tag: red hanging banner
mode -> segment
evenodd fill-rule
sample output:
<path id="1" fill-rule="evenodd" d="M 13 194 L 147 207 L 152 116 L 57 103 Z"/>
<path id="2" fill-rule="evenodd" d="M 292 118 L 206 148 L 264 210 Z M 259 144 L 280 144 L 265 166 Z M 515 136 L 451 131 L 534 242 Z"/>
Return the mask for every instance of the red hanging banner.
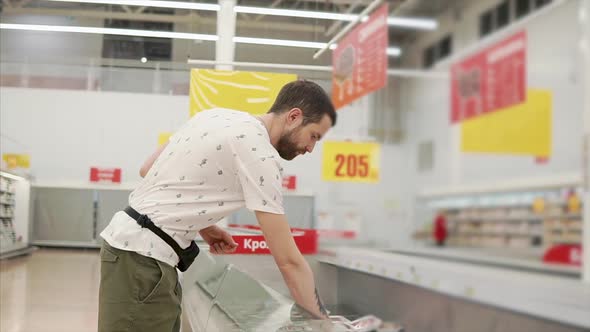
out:
<path id="1" fill-rule="evenodd" d="M 380 89 L 387 84 L 387 72 L 388 62 L 387 57 L 388 35 L 387 19 L 389 7 L 385 4 L 371 14 L 365 22 L 361 23 L 339 42 L 333 53 L 333 90 L 332 98 L 334 106 L 338 109 L 369 93 Z"/>

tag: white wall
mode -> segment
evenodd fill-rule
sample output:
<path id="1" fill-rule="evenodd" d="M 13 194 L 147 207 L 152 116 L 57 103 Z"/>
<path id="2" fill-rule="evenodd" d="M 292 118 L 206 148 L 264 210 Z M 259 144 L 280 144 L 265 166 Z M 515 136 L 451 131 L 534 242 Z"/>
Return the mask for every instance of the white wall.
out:
<path id="1" fill-rule="evenodd" d="M 411 215 L 416 206 L 415 195 L 423 190 L 460 185 L 468 185 L 523 178 L 551 177 L 562 174 L 580 173 L 581 166 L 583 94 L 580 74 L 577 70 L 579 63 L 577 58 L 578 28 L 576 20 L 578 1 L 573 0 L 542 14 L 529 22 L 522 22 L 501 31 L 479 42 L 477 18 L 480 12 L 499 1 L 477 2 L 463 11 L 463 19 L 456 23 L 448 23 L 447 18 L 450 14 L 443 15 L 441 31 L 416 42 L 417 48 L 439 38 L 447 32 L 453 30 L 454 50 L 460 53 L 436 65 L 434 71 L 447 71 L 451 63 L 480 50 L 522 29 L 526 30 L 528 39 L 527 52 L 528 87 L 551 90 L 553 97 L 552 156 L 547 164 L 536 164 L 533 156 L 519 156 L 484 154 L 469 154 L 460 152 L 460 126 L 451 126 L 449 119 L 450 107 L 450 87 L 448 79 L 401 79 L 399 85 L 406 138 L 403 144 L 402 153 L 406 158 L 403 180 L 407 189 L 406 212 Z M 435 143 L 435 165 L 433 170 L 421 173 L 417 172 L 417 147 L 419 143 L 431 140 Z M 426 220 L 407 220 L 421 225 Z M 421 52 L 413 51 L 417 58 L 421 59 Z"/>
<path id="2" fill-rule="evenodd" d="M 88 181 L 90 167 L 118 167 L 122 168 L 124 182 L 135 182 L 139 180 L 138 172 L 142 162 L 157 148 L 158 136 L 160 132 L 173 131 L 188 119 L 188 98 L 184 96 L 173 96 L 123 93 L 7 88 L 0 88 L 0 107 L 1 121 L 0 128 L 2 153 L 28 153 L 31 157 L 31 171 L 37 181 L 44 182 L 64 181 L 77 183 Z"/>
<path id="3" fill-rule="evenodd" d="M 123 171 L 123 182 L 135 182 L 139 180 L 138 171 L 141 164 L 156 148 L 158 132 L 173 131 L 188 119 L 188 97 L 101 92 L 9 88 L 0 88 L 1 142 L 1 153 L 27 153 L 31 155 L 31 172 L 38 182 L 84 183 L 88 181 L 90 167 L 120 167 Z M 403 158 L 400 147 L 384 145 L 382 153 L 382 181 L 378 184 L 358 184 L 326 183 L 321 180 L 322 145 L 318 144 L 314 153 L 290 162 L 283 162 L 285 173 L 297 175 L 299 188 L 304 191 L 312 191 L 316 196 L 316 211 L 332 214 L 335 221 L 334 227 L 346 227 L 347 214 L 357 214 L 362 222 L 362 239 L 384 243 L 392 239 L 402 239 L 404 233 L 393 227 L 400 222 L 398 209 L 402 190 L 396 184 L 402 171 L 398 159 Z M 367 100 L 363 99 L 339 112 L 338 124 L 324 140 L 364 137 L 368 129 Z"/>

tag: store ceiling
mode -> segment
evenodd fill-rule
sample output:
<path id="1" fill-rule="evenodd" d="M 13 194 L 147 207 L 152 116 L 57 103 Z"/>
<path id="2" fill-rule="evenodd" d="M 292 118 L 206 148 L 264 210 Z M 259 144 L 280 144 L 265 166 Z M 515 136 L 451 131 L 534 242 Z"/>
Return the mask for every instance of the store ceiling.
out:
<path id="1" fill-rule="evenodd" d="M 38 0 L 2 0 L 2 12 L 6 14 L 33 15 L 50 15 L 76 17 L 176 23 L 174 31 L 199 33 L 203 32 L 214 33 L 216 25 L 216 12 L 146 7 L 138 7 Z M 327 42 L 347 23 L 327 20 L 245 14 L 237 14 L 237 29 L 240 34 L 246 34 L 250 37 L 274 37 L 279 34 L 286 39 Z M 243 6 L 263 7 L 343 13 L 359 13 L 370 4 L 373 0 L 238 0 L 237 4 Z M 446 11 L 460 8 L 469 0 L 389 0 L 390 16 L 434 18 Z M 412 42 L 423 31 L 390 26 L 389 41 L 390 46 L 398 46 Z M 219 3 L 215 0 L 201 0 L 193 2 L 210 3 Z"/>

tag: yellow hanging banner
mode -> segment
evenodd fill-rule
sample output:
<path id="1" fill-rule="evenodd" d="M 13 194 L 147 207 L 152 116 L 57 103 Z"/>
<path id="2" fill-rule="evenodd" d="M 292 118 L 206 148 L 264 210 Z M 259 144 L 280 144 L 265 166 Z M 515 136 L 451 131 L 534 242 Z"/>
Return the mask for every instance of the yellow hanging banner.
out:
<path id="1" fill-rule="evenodd" d="M 167 132 L 162 132 L 164 133 L 160 133 L 158 137 L 158 146 L 161 146 L 168 142 L 172 134 L 173 133 Z"/>
<path id="2" fill-rule="evenodd" d="M 461 148 L 463 152 L 495 153 L 529 155 L 547 157 L 551 156 L 552 130 L 552 97 L 550 91 L 540 90 L 528 90 L 526 102 L 464 121 L 461 125 Z"/>
<path id="3" fill-rule="evenodd" d="M 370 183 L 378 183 L 380 178 L 380 145 L 376 143 L 365 143 L 328 141 L 323 144 L 322 180 L 326 181 L 345 182 Z"/>
<path id="4" fill-rule="evenodd" d="M 30 168 L 30 156 L 27 154 L 4 154 L 3 153 L 2 158 L 6 163 L 8 169 L 21 168 Z"/>
<path id="5" fill-rule="evenodd" d="M 297 75 L 259 72 L 226 71 L 220 70 L 195 69 L 191 70 L 189 99 L 190 97 L 190 115 L 191 117 L 198 112 L 216 107 L 233 109 L 248 112 L 252 114 L 262 114 L 267 112 L 274 102 L 281 88 L 286 84 L 297 79 Z"/>

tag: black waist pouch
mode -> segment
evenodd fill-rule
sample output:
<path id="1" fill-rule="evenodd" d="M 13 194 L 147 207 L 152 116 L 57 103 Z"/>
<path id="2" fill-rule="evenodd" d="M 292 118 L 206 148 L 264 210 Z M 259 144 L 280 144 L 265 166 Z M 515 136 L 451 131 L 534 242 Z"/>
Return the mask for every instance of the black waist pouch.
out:
<path id="1" fill-rule="evenodd" d="M 188 269 L 200 252 L 199 246 L 192 240 L 188 248 L 182 249 L 174 239 L 155 225 L 147 215 L 141 214 L 131 207 L 129 206 L 124 209 L 125 213 L 135 220 L 143 228 L 147 228 L 168 244 L 174 250 L 178 257 L 179 261 L 176 267 L 183 272 Z"/>

